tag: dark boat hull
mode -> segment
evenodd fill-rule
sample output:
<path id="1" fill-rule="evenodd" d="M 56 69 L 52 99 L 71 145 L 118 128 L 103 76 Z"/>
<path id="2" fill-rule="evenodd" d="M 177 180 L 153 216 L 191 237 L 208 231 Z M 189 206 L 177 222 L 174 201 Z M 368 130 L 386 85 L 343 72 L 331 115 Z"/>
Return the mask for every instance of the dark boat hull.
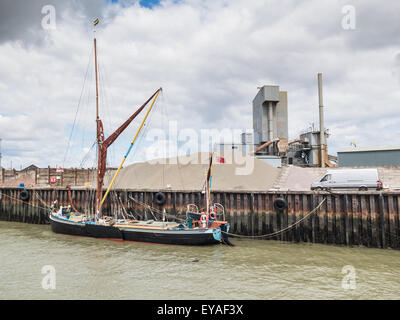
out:
<path id="1" fill-rule="evenodd" d="M 104 226 L 87 223 L 82 223 L 70 221 L 51 216 L 50 221 L 51 227 L 53 232 L 63 234 L 98 238 L 113 239 L 118 239 L 127 241 L 146 242 L 165 244 L 186 245 L 208 245 L 221 243 L 216 239 L 211 231 L 186 230 L 182 231 L 178 230 L 158 230 L 152 229 L 140 230 L 133 228 L 122 228 L 111 226 Z"/>
<path id="2" fill-rule="evenodd" d="M 221 243 L 219 241 L 215 240 L 212 233 L 199 233 L 191 231 L 161 231 L 163 232 L 158 231 L 154 232 L 149 230 L 144 231 L 124 229 L 122 230 L 123 236 L 123 240 L 132 241 L 148 242 L 165 244 L 188 245 L 205 245 Z"/>

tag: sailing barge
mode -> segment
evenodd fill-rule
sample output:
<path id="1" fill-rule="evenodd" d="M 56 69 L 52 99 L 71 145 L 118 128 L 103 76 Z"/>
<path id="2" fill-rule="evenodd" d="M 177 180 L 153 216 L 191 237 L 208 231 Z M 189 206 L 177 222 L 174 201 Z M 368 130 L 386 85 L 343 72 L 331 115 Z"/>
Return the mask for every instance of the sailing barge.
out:
<path id="1" fill-rule="evenodd" d="M 159 89 L 127 120 L 112 134 L 106 139 L 104 138 L 103 125 L 99 117 L 98 84 L 97 54 L 96 47 L 96 38 L 94 38 L 94 48 L 96 91 L 96 104 L 97 150 L 98 160 L 96 202 L 96 216 L 91 216 L 90 214 L 80 213 L 73 205 L 70 189 L 68 191 L 70 206 L 56 209 L 56 201 L 52 207 L 50 214 L 50 223 L 53 232 L 70 235 L 120 240 L 182 245 L 206 245 L 222 243 L 231 245 L 228 238 L 229 224 L 225 219 L 224 208 L 219 204 L 212 204 L 210 198 L 212 154 L 206 180 L 206 208 L 205 212 L 200 212 L 197 206 L 189 203 L 186 215 L 186 220 L 181 223 L 149 220 L 145 221 L 126 219 L 116 219 L 117 215 L 109 217 L 102 215 L 102 206 L 114 182 L 135 142 L 137 137 L 145 122 L 161 90 Z M 106 166 L 107 149 L 146 106 L 151 100 L 152 102 L 141 124 L 107 190 L 103 197 L 103 184 Z M 217 219 L 222 216 L 222 220 Z"/>
<path id="2" fill-rule="evenodd" d="M 52 230 L 57 233 L 80 236 L 109 239 L 116 239 L 128 241 L 145 242 L 182 245 L 206 245 L 222 243 L 225 244 L 230 244 L 228 237 L 223 231 L 227 232 L 229 227 L 227 221 L 209 221 L 208 225 L 202 226 L 202 222 L 194 220 L 188 219 L 188 222 L 192 224 L 190 228 L 186 222 L 182 223 L 155 221 L 153 220 L 143 221 L 120 219 L 116 221 L 107 217 L 100 219 L 87 220 L 85 216 L 77 215 L 73 212 L 68 213 L 65 207 L 50 215 L 50 222 Z"/>

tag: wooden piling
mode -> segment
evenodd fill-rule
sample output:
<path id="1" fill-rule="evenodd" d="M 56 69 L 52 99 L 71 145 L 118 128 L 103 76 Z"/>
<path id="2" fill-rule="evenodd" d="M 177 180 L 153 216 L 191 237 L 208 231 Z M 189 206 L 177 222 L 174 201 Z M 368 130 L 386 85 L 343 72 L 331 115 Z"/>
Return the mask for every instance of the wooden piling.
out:
<path id="1" fill-rule="evenodd" d="M 400 249 L 399 231 L 400 211 L 400 193 L 390 192 L 345 192 L 341 193 L 291 192 L 232 192 L 214 191 L 211 198 L 224 206 L 226 219 L 231 225 L 230 232 L 248 236 L 258 236 L 276 232 L 296 223 L 312 210 L 326 197 L 325 203 L 318 210 L 289 230 L 269 239 L 294 242 L 307 242 L 346 245 L 361 245 L 369 247 L 376 247 Z M 166 204 L 159 206 L 154 203 L 154 191 L 134 190 L 114 190 L 111 197 L 106 198 L 103 211 L 121 218 L 125 208 L 139 218 L 154 219 L 147 207 L 132 201 L 130 197 L 160 210 L 184 219 L 187 203 L 194 203 L 204 210 L 205 195 L 198 191 L 163 191 L 166 196 Z M 30 193 L 30 200 L 26 202 L 20 200 L 21 188 L 0 188 L 0 220 L 17 221 L 28 223 L 48 223 L 48 207 L 57 199 L 58 205 L 67 206 L 69 203 L 66 188 L 28 189 Z M 79 211 L 95 214 L 95 191 L 91 189 L 72 189 L 73 202 Z M 286 198 L 287 208 L 281 212 L 274 209 L 273 202 L 278 198 Z M 76 179 L 75 177 L 66 173 L 64 179 Z"/>
<path id="2" fill-rule="evenodd" d="M 382 193 L 381 195 L 380 193 L 378 202 L 379 214 L 379 231 L 380 245 L 382 248 L 386 248 L 386 237 L 385 232 L 386 232 L 385 228 L 384 209 L 384 199 Z"/>
<path id="3" fill-rule="evenodd" d="M 398 241 L 396 231 L 396 213 L 394 201 L 394 197 L 392 196 L 388 196 L 388 225 L 389 233 L 390 241 L 389 239 L 390 247 L 394 249 L 398 247 Z"/>

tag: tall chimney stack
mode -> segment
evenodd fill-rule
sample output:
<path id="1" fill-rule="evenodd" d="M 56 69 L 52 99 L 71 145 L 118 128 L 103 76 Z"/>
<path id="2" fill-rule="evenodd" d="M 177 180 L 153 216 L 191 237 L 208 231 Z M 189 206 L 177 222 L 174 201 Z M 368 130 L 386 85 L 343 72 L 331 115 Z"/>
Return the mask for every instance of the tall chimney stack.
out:
<path id="1" fill-rule="evenodd" d="M 323 103 L 322 82 L 322 73 L 318 73 L 318 85 L 319 105 L 319 113 L 320 133 L 320 149 L 321 167 L 325 167 L 325 152 L 326 146 L 325 135 L 324 122 Z"/>

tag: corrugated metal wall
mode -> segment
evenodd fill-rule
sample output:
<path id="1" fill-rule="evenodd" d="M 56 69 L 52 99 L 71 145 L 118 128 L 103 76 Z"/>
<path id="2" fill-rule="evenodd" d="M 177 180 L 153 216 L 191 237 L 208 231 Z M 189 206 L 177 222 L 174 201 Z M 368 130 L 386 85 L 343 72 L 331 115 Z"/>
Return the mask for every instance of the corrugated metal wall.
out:
<path id="1" fill-rule="evenodd" d="M 339 167 L 347 167 L 370 166 L 400 166 L 400 149 L 395 150 L 388 150 L 364 151 L 342 152 L 338 152 L 338 163 Z"/>

